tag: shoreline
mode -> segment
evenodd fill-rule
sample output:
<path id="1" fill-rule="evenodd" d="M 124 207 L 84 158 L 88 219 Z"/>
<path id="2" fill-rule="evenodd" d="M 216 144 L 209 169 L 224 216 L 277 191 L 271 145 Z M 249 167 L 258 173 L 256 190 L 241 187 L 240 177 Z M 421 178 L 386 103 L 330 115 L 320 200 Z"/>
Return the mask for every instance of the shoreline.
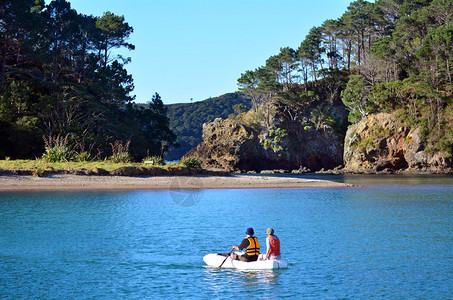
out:
<path id="1" fill-rule="evenodd" d="M 26 175 L 0 175 L 0 191 L 49 191 L 92 190 L 117 190 L 172 189 L 231 189 L 254 188 L 295 188 L 338 187 L 353 187 L 354 185 L 325 180 L 315 179 L 306 179 L 291 177 L 280 177 L 260 175 L 239 175 L 223 176 L 205 175 L 183 176 L 139 176 L 135 177 L 121 176 L 103 176 L 60 174 L 54 174 L 43 177 L 39 177 Z"/>

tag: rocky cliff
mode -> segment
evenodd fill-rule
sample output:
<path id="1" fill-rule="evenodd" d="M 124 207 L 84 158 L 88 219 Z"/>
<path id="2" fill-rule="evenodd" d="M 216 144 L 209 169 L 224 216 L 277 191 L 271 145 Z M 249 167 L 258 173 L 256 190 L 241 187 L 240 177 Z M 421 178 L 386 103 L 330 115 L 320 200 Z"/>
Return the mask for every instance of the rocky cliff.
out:
<path id="1" fill-rule="evenodd" d="M 330 169 L 342 164 L 343 150 L 342 137 L 337 134 L 332 127 L 322 125 L 319 129 L 305 128 L 299 123 L 295 123 L 283 130 L 276 128 L 259 131 L 233 120 L 216 119 L 213 123 L 203 124 L 203 142 L 184 156 L 187 157 L 198 157 L 202 162 L 202 166 L 206 168 L 220 168 L 232 171 L 260 171 L 268 169 L 279 169 L 292 170 L 302 168 L 308 168 L 314 171 L 324 168 Z"/>
<path id="2" fill-rule="evenodd" d="M 392 173 L 396 172 L 417 173 L 451 173 L 453 166 L 448 154 L 439 151 L 435 152 L 425 148 L 422 136 L 420 132 L 419 128 L 410 128 L 403 126 L 396 119 L 394 115 L 383 113 L 369 115 L 349 128 L 346 134 L 344 152 L 344 160 L 345 166 L 344 171 L 349 172 L 367 173 L 386 172 Z"/>
<path id="3" fill-rule="evenodd" d="M 344 168 L 340 172 L 353 173 L 453 173 L 453 166 L 450 154 L 439 151 L 435 152 L 426 147 L 420 129 L 406 127 L 396 120 L 394 115 L 383 113 L 369 115 L 348 129 L 345 139 L 330 127 L 325 125 L 318 128 L 307 128 L 297 123 L 287 127 L 280 135 L 275 128 L 262 131 L 257 131 L 237 121 L 217 119 L 213 122 L 203 125 L 203 142 L 184 156 L 187 157 L 198 157 L 202 162 L 202 166 L 206 168 L 218 168 L 230 171 L 258 171 L 273 169 L 293 170 L 302 168 L 316 171 L 323 169 L 332 169 L 344 164 Z"/>

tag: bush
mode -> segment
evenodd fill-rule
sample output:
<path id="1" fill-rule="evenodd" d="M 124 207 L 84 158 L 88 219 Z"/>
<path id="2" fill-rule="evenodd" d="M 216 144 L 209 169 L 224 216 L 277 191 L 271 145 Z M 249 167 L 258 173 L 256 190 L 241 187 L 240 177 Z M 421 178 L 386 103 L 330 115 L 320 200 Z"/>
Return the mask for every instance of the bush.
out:
<path id="1" fill-rule="evenodd" d="M 113 143 L 114 144 L 110 143 L 110 144 L 112 148 L 112 155 L 110 158 L 113 162 L 118 163 L 129 163 L 133 160 L 129 152 L 129 146 L 131 142 L 130 140 L 126 142 L 123 146 L 123 142 L 120 140 L 118 140 Z"/>
<path id="2" fill-rule="evenodd" d="M 71 149 L 68 144 L 68 134 L 64 137 L 58 135 L 54 137 L 54 136 L 43 137 L 45 144 L 45 151 L 42 156 L 42 159 L 47 162 L 67 162 L 71 160 L 73 155 L 73 151 Z"/>
<path id="3" fill-rule="evenodd" d="M 73 160 L 77 162 L 88 162 L 93 161 L 93 158 L 92 158 L 90 153 L 86 151 L 83 151 L 79 153 L 75 153 L 73 157 Z"/>
<path id="4" fill-rule="evenodd" d="M 278 129 L 272 129 L 267 133 L 267 137 L 265 134 L 265 139 L 263 143 L 264 148 L 267 149 L 270 147 L 276 153 L 277 153 L 283 150 L 282 146 L 281 145 L 283 138 L 284 138 L 288 135 L 286 130 L 281 128 L 276 128 Z"/>
<path id="5" fill-rule="evenodd" d="M 36 177 L 43 177 L 45 173 L 43 169 L 39 167 L 38 167 L 32 171 L 32 175 Z"/>
<path id="6" fill-rule="evenodd" d="M 201 163 L 199 159 L 192 157 L 186 157 L 188 158 L 183 158 L 180 163 L 185 166 L 191 168 L 199 168 L 201 167 Z"/>

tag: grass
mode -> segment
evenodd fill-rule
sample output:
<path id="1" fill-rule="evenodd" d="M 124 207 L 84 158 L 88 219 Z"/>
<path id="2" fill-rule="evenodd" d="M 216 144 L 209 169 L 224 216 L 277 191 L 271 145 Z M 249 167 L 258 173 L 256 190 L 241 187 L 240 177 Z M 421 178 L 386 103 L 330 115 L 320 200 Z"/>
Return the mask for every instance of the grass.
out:
<path id="1" fill-rule="evenodd" d="M 123 167 L 147 167 L 147 165 L 140 163 L 116 163 L 108 160 L 104 161 L 80 162 L 46 162 L 42 160 L 0 160 L 0 169 L 7 170 L 39 170 L 52 169 L 56 171 L 60 171 L 69 170 L 69 171 L 85 169 L 90 170 L 95 169 L 93 168 L 104 169 L 110 171 Z M 179 165 L 176 163 L 169 163 L 164 166 L 148 166 L 153 168 L 160 167 L 164 168 L 168 166 L 170 167 Z"/>

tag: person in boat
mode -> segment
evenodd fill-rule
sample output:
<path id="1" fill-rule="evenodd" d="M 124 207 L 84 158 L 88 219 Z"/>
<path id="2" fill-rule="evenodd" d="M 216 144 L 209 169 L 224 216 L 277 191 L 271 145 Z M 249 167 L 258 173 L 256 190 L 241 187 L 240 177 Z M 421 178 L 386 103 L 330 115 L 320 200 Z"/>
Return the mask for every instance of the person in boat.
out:
<path id="1" fill-rule="evenodd" d="M 231 258 L 235 260 L 238 260 L 248 262 L 253 261 L 257 261 L 259 256 L 260 246 L 257 237 L 253 236 L 254 232 L 253 228 L 247 228 L 246 232 L 246 236 L 239 245 L 240 246 L 233 245 L 233 249 L 238 250 L 244 250 L 245 253 L 241 255 L 238 255 L 234 253 L 231 254 Z"/>
<path id="2" fill-rule="evenodd" d="M 280 241 L 278 237 L 274 234 L 274 230 L 271 228 L 269 228 L 265 231 L 268 235 L 266 239 L 266 244 L 267 250 L 265 255 L 265 259 L 274 260 L 279 260 L 281 259 L 280 246 Z"/>

